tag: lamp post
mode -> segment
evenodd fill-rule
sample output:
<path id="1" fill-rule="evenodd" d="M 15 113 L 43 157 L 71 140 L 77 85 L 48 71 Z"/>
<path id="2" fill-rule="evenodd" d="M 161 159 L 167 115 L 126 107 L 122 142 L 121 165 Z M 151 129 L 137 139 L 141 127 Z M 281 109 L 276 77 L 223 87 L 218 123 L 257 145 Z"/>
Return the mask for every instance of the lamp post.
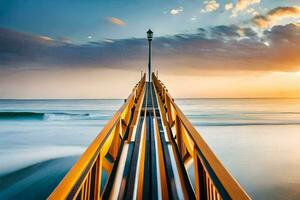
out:
<path id="1" fill-rule="evenodd" d="M 148 68 L 148 81 L 151 82 L 151 42 L 153 37 L 153 33 L 150 29 L 147 31 L 147 35 L 149 46 L 149 53 Z"/>

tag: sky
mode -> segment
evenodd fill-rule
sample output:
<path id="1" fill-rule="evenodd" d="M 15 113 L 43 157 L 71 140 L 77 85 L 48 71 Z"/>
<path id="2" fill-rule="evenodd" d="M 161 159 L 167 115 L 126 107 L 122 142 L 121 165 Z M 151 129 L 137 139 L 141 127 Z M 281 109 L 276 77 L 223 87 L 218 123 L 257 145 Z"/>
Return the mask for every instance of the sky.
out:
<path id="1" fill-rule="evenodd" d="M 138 0 L 0 0 L 0 98 L 81 98 L 126 98 L 135 84 L 140 78 L 140 73 L 147 70 L 147 47 L 146 31 L 150 28 L 154 31 L 153 48 L 153 69 L 159 71 L 159 77 L 166 85 L 173 96 L 177 98 L 259 98 L 272 97 L 287 98 L 300 97 L 300 0 L 154 0 L 148 1 Z"/>

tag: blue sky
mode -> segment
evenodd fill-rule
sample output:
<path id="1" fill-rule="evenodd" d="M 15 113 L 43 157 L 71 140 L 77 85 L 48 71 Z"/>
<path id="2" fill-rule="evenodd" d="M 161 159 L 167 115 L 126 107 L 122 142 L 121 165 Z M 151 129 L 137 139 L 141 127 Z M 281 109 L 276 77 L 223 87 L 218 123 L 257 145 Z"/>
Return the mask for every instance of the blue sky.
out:
<path id="1" fill-rule="evenodd" d="M 217 9 L 210 12 L 201 12 L 207 4 L 206 1 L 196 0 L 166 0 L 168 1 L 154 0 L 149 1 L 141 0 L 132 0 L 128 1 L 124 0 L 25 0 L 0 0 L 0 27 L 7 28 L 22 32 L 54 38 L 67 38 L 75 43 L 85 43 L 91 41 L 99 41 L 107 39 L 115 39 L 137 37 L 144 37 L 146 31 L 150 26 L 154 31 L 156 36 L 171 35 L 182 33 L 194 32 L 198 27 L 209 27 L 219 25 L 242 24 L 250 20 L 253 14 L 245 12 L 252 7 L 257 13 L 263 14 L 273 8 L 280 6 L 289 6 L 297 4 L 298 0 L 261 0 L 260 3 L 253 3 L 246 9 L 242 11 L 235 17 L 230 17 L 233 9 L 229 10 L 225 10 L 225 5 L 232 3 L 233 7 L 238 2 L 229 0 L 217 0 L 216 3 L 218 5 Z M 106 19 L 110 17 L 118 18 L 124 22 L 124 26 L 119 26 L 111 23 Z M 178 14 L 171 14 L 171 10 L 178 10 Z"/>
<path id="2" fill-rule="evenodd" d="M 300 97 L 300 0 L 174 0 L 129 0 L 0 0 L 0 98 L 125 98 L 131 87 L 139 80 L 141 70 L 146 71 L 147 65 L 147 48 L 146 31 L 150 28 L 154 31 L 153 48 L 153 68 L 160 71 L 161 76 L 173 90 L 175 97 Z M 180 80 L 184 80 L 179 86 Z M 110 85 L 109 91 L 106 85 Z"/>

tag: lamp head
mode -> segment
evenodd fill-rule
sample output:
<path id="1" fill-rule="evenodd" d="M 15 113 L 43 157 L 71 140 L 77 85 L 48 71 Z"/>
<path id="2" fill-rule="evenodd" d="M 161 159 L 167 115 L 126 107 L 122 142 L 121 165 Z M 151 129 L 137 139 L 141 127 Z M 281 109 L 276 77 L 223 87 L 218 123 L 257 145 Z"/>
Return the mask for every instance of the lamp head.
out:
<path id="1" fill-rule="evenodd" d="M 147 37 L 149 41 L 151 41 L 153 37 L 153 32 L 149 29 L 147 32 Z"/>

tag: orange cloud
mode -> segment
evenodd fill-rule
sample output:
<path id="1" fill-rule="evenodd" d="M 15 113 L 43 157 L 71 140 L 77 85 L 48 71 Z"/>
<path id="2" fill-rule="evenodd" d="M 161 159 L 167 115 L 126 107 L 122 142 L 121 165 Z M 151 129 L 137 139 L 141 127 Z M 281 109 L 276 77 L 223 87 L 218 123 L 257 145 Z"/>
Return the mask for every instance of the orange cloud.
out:
<path id="1" fill-rule="evenodd" d="M 125 22 L 118 18 L 112 17 L 107 17 L 107 19 L 106 17 L 107 21 L 113 24 L 120 26 L 124 26 L 127 24 Z"/>
<path id="2" fill-rule="evenodd" d="M 246 10 L 247 13 L 250 14 L 255 15 L 258 13 L 252 8 L 247 8 L 255 4 L 258 4 L 262 1 L 260 0 L 238 0 L 234 8 L 232 8 L 232 13 L 231 17 L 237 17 L 239 12 Z"/>
<path id="3" fill-rule="evenodd" d="M 205 8 L 200 11 L 204 13 L 206 12 L 210 12 L 214 11 L 218 9 L 220 5 L 217 1 L 213 0 L 209 1 L 204 1 Z"/>
<path id="4" fill-rule="evenodd" d="M 253 4 L 257 4 L 260 3 L 260 0 L 238 0 L 236 6 L 236 10 L 239 11 L 245 10 L 246 8 Z"/>
<path id="5" fill-rule="evenodd" d="M 260 28 L 268 28 L 274 25 L 279 21 L 285 18 L 300 18 L 300 7 L 298 6 L 295 6 L 291 7 L 278 7 L 269 11 L 266 15 L 259 15 L 253 18 L 252 21 L 254 24 Z"/>

